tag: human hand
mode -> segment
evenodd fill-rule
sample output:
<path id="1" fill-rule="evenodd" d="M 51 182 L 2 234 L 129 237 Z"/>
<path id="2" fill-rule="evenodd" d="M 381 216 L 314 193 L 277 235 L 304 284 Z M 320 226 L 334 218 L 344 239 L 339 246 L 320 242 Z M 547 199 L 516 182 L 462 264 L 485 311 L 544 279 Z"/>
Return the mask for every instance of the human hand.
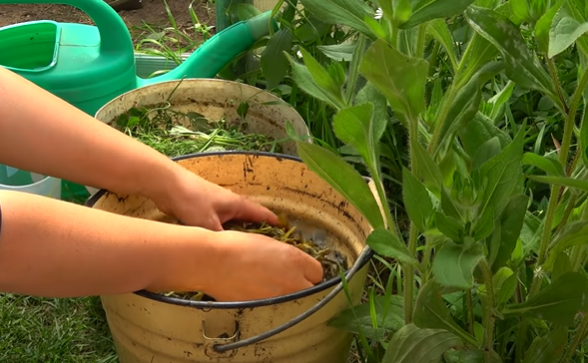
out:
<path id="1" fill-rule="evenodd" d="M 177 218 L 187 225 L 202 227 L 215 231 L 223 231 L 222 224 L 228 221 L 235 219 L 253 222 L 266 222 L 273 225 L 278 224 L 278 217 L 267 208 L 227 189 L 207 181 L 179 165 L 175 169 L 169 183 L 164 192 L 150 197 L 162 212 Z"/>
<path id="2" fill-rule="evenodd" d="M 320 262 L 295 247 L 265 236 L 250 233 L 231 231 L 215 232 L 215 244 L 221 249 L 213 277 L 215 282 L 204 288 L 203 292 L 222 302 L 255 300 L 285 295 L 309 288 L 323 280 L 323 271 Z"/>

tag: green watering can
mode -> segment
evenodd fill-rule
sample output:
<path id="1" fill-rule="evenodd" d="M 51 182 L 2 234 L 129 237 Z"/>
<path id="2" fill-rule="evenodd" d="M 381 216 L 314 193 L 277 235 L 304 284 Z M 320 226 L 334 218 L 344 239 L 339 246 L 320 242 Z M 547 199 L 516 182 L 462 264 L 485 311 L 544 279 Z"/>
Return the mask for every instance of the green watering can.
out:
<path id="1" fill-rule="evenodd" d="M 106 103 L 127 91 L 155 83 L 186 78 L 212 78 L 238 55 L 247 50 L 260 38 L 270 33 L 270 23 L 274 30 L 278 26 L 271 18 L 271 10 L 246 21 L 238 22 L 216 34 L 197 49 L 186 61 L 170 72 L 153 78 L 145 79 L 137 77 L 133 43 L 126 25 L 114 9 L 102 0 L 0 0 L 0 4 L 24 3 L 29 4 L 63 4 L 73 6 L 83 11 L 92 19 L 96 26 L 56 22 L 47 20 L 22 23 L 0 28 L 0 65 L 20 75 L 92 116 Z M 75 197 L 86 198 L 88 193 L 85 187 L 64 181 L 62 198 L 68 200 Z"/>

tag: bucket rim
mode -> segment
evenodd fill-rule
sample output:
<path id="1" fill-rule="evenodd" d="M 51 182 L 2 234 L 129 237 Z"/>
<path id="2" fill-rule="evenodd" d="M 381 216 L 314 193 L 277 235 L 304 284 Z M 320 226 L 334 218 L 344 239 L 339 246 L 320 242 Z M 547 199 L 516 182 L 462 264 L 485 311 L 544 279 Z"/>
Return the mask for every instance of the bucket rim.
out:
<path id="1" fill-rule="evenodd" d="M 270 298 L 243 301 L 227 302 L 221 302 L 195 301 L 165 296 L 161 294 L 145 290 L 136 291 L 131 293 L 139 296 L 160 302 L 181 306 L 197 308 L 206 310 L 215 308 L 220 309 L 236 309 L 251 308 L 279 304 L 307 297 L 319 292 L 323 291 L 336 285 L 342 281 L 341 277 L 337 276 L 312 287 L 297 292 Z M 303 163 L 301 158 L 289 155 L 277 153 L 258 151 L 250 151 L 231 150 L 227 151 L 219 151 L 188 154 L 171 158 L 171 160 L 176 161 L 201 157 L 233 154 L 234 155 L 247 155 L 285 159 L 296 162 Z M 101 188 L 98 192 L 88 198 L 85 205 L 91 208 L 108 191 Z M 364 268 L 374 255 L 374 251 L 370 250 L 360 261 L 355 261 L 359 264 L 360 268 Z M 349 270 L 347 268 L 345 275 Z"/>

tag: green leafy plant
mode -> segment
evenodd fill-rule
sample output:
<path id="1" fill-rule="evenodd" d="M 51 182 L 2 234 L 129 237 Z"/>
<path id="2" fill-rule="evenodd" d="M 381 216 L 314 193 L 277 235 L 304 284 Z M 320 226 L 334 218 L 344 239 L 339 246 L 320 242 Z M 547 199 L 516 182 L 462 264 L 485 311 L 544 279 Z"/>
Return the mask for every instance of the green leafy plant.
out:
<path id="1" fill-rule="evenodd" d="M 411 220 L 407 227 L 388 202 L 380 209 L 357 171 L 348 162 L 327 148 L 297 140 L 298 150 L 304 162 L 359 209 L 375 228 L 366 241 L 388 271 L 379 287 L 380 297 L 371 286 L 367 301 L 335 318 L 330 325 L 356 333 L 362 362 L 572 362 L 588 332 L 588 276 L 585 269 L 588 214 L 587 149 L 586 98 L 588 46 L 587 6 L 579 0 L 542 1 L 520 0 L 418 0 L 372 1 L 384 14 L 376 20 L 374 8 L 359 0 L 300 0 L 306 9 L 314 16 L 329 24 L 342 24 L 357 30 L 356 47 L 347 69 L 332 63 L 325 67 L 308 52 L 302 52 L 302 63 L 287 54 L 298 87 L 336 111 L 331 123 L 334 135 L 357 155 L 376 185 L 379 199 L 386 200 L 382 158 L 384 147 L 381 139 L 396 119 L 405 131 L 409 162 L 401 167 L 402 210 Z"/>

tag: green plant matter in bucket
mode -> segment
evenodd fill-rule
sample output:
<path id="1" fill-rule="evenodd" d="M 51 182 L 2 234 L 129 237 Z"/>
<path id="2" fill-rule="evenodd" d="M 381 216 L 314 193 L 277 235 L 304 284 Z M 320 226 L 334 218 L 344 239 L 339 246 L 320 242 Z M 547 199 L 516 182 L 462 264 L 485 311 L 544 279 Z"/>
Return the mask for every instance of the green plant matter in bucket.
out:
<path id="1" fill-rule="evenodd" d="M 171 109 L 168 101 L 157 105 L 138 108 L 132 108 L 117 119 L 117 127 L 130 136 L 162 153 L 167 156 L 172 157 L 209 151 L 220 151 L 231 150 L 252 151 L 283 152 L 280 143 L 269 136 L 247 132 L 247 123 L 238 121 L 229 123 L 226 119 L 216 120 L 211 120 L 196 112 L 181 112 Z M 247 104 L 243 103 L 239 110 L 244 120 L 247 110 Z"/>
<path id="2" fill-rule="evenodd" d="M 291 222 L 283 213 L 280 217 L 280 225 L 274 226 L 264 223 L 256 223 L 233 221 L 228 222 L 222 227 L 226 230 L 230 230 L 251 233 L 260 234 L 291 245 L 310 255 L 321 263 L 324 272 L 323 281 L 327 281 L 340 275 L 341 272 L 349 268 L 349 264 L 343 253 L 332 247 L 328 240 L 326 231 L 314 226 L 308 222 Z M 206 295 L 201 292 L 164 292 L 165 295 L 189 300 L 204 301 L 215 301 L 212 297 Z"/>

